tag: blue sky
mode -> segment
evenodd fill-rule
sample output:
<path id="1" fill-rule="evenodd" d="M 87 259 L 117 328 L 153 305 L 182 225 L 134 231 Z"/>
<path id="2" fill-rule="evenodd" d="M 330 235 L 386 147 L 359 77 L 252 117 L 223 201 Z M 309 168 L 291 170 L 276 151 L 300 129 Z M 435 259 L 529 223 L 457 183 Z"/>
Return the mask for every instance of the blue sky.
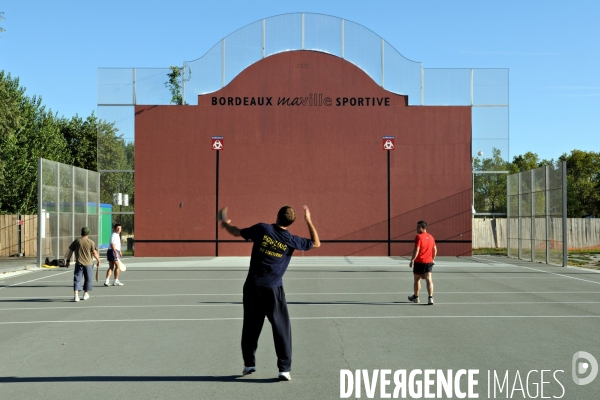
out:
<path id="1" fill-rule="evenodd" d="M 361 24 L 377 33 L 408 59 L 422 62 L 423 68 L 510 68 L 510 157 L 531 151 L 546 159 L 555 158 L 574 149 L 600 152 L 600 0 L 573 1 L 436 1 L 432 0 L 358 1 L 198 1 L 182 0 L 177 2 L 112 0 L 96 1 L 43 1 L 19 0 L 0 3 L 5 19 L 0 24 L 6 31 L 0 35 L 0 69 L 19 77 L 29 96 L 41 95 L 46 106 L 66 117 L 78 114 L 84 117 L 96 111 L 98 67 L 166 67 L 199 58 L 221 39 L 240 27 L 260 19 L 284 13 L 307 12 L 328 14 Z"/>

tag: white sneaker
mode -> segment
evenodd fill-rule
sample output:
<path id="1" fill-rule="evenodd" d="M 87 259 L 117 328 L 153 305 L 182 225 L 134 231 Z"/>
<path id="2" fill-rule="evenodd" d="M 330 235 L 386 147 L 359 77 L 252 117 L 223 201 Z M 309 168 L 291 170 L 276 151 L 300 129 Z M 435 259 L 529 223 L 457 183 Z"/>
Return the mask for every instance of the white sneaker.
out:
<path id="1" fill-rule="evenodd" d="M 110 285 L 109 281 L 105 281 L 104 286 L 108 286 L 106 287 L 110 286 Z"/>
<path id="2" fill-rule="evenodd" d="M 115 280 L 113 284 L 115 286 L 123 286 L 124 284 L 117 280 Z"/>
<path id="3" fill-rule="evenodd" d="M 77 294 L 75 294 L 74 299 L 75 303 L 76 302 L 80 301 L 79 295 Z"/>
<path id="4" fill-rule="evenodd" d="M 282 381 L 290 381 L 291 379 L 291 377 L 290 372 L 280 372 L 278 376 L 279 380 Z"/>
<path id="5" fill-rule="evenodd" d="M 89 294 L 87 293 L 85 293 L 82 299 L 82 300 L 86 300 L 90 298 Z"/>
<path id="6" fill-rule="evenodd" d="M 256 370 L 256 368 L 254 367 L 245 367 L 243 371 L 243 375 L 246 375 L 254 373 Z"/>
<path id="7" fill-rule="evenodd" d="M 433 297 L 429 297 L 428 300 L 428 305 L 432 305 L 434 304 L 434 300 Z"/>

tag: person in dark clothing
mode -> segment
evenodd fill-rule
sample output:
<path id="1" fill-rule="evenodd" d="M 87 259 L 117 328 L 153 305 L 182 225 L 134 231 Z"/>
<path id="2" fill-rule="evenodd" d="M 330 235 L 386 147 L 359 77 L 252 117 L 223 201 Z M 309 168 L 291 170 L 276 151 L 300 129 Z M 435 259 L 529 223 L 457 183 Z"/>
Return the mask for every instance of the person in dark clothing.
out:
<path id="1" fill-rule="evenodd" d="M 282 279 L 292 257 L 294 250 L 309 250 L 320 246 L 320 241 L 316 230 L 311 220 L 311 215 L 307 206 L 303 206 L 305 213 L 304 218 L 308 226 L 311 238 L 303 238 L 290 233 L 287 228 L 297 219 L 293 207 L 285 206 L 279 210 L 275 224 L 259 223 L 248 228 L 241 229 L 230 224 L 230 220 L 222 221 L 222 227 L 234 236 L 243 238 L 253 242 L 249 269 L 243 290 L 243 302 L 244 314 L 241 345 L 244 364 L 243 376 L 256 371 L 255 355 L 260 335 L 266 316 L 272 326 L 275 349 L 278 358 L 279 380 L 290 380 L 292 348 L 291 337 L 291 326 Z"/>

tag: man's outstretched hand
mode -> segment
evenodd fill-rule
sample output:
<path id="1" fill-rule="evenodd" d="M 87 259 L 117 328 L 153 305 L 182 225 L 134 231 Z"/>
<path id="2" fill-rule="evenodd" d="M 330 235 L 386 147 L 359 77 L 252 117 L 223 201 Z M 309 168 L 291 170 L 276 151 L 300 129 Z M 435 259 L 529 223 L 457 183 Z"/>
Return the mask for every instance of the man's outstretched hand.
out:
<path id="1" fill-rule="evenodd" d="M 306 221 L 311 221 L 311 216 L 310 211 L 308 207 L 309 206 L 304 205 L 303 208 L 305 212 L 305 216 L 304 217 Z"/>

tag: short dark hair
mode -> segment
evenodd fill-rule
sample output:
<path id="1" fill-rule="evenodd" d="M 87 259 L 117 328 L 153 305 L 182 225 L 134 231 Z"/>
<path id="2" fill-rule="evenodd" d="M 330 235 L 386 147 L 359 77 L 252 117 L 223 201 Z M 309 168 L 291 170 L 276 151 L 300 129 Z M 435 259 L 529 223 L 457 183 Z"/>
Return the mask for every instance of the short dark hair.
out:
<path id="1" fill-rule="evenodd" d="M 417 224 L 418 228 L 419 226 L 420 228 L 425 230 L 427 227 L 427 223 L 424 221 L 419 221 Z"/>
<path id="2" fill-rule="evenodd" d="M 115 225 L 114 223 L 113 230 L 114 230 L 118 227 L 123 226 L 121 224 L 117 223 Z"/>
<path id="3" fill-rule="evenodd" d="M 294 222 L 296 218 L 296 214 L 294 210 L 291 206 L 284 206 L 278 211 L 277 218 L 277 224 L 283 227 L 285 227 L 289 226 Z"/>

